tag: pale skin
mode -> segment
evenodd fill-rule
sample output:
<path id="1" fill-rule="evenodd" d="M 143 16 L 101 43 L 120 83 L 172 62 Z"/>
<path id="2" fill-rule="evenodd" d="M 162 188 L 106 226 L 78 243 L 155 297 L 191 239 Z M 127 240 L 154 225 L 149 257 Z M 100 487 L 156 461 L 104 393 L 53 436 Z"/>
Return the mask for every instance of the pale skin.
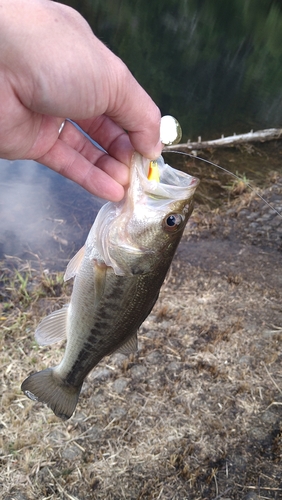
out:
<path id="1" fill-rule="evenodd" d="M 137 82 L 122 61 L 116 56 L 94 35 L 86 21 L 74 10 L 67 6 L 47 0 L 0 0 L 0 158 L 13 159 L 33 159 L 73 180 L 95 195 L 114 201 L 122 199 L 129 180 L 129 167 L 132 154 L 134 150 L 153 160 L 161 154 L 162 146 L 160 139 L 160 110 Z M 68 120 L 60 134 L 59 129 L 66 118 L 72 119 L 106 150 L 108 154 L 103 153 L 90 143 Z"/>

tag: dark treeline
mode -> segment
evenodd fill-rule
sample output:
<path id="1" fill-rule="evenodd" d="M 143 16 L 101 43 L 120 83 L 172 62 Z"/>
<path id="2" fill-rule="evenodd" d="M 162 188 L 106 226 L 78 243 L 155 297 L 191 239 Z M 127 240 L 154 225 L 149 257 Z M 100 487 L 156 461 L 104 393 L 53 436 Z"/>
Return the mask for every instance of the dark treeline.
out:
<path id="1" fill-rule="evenodd" d="M 177 117 L 182 125 L 185 137 L 195 138 L 200 134 L 213 138 L 222 133 L 245 132 L 252 128 L 281 126 L 282 104 L 282 11 L 280 2 L 272 0 L 201 0 L 136 0 L 66 0 L 65 3 L 77 9 L 87 19 L 95 33 L 127 64 L 135 76 L 161 108 L 162 114 L 172 114 Z"/>

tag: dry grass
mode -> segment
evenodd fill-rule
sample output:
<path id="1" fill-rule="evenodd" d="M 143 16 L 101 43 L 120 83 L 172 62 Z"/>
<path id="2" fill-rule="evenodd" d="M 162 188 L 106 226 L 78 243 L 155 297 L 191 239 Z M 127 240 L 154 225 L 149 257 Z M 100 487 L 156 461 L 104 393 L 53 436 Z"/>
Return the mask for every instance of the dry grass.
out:
<path id="1" fill-rule="evenodd" d="M 4 500 L 107 499 L 165 499 L 170 500 L 223 499 L 282 499 L 282 430 L 281 426 L 282 398 L 281 342 L 282 334 L 282 299 L 281 253 L 274 238 L 256 245 L 240 240 L 240 221 L 236 235 L 230 218 L 215 214 L 196 214 L 183 241 L 156 306 L 141 328 L 139 355 L 128 359 L 118 354 L 101 362 L 86 379 L 75 416 L 65 423 L 60 421 L 42 404 L 30 402 L 20 391 L 20 384 L 31 371 L 56 364 L 61 359 L 63 347 L 38 347 L 32 336 L 39 317 L 66 302 L 70 290 L 63 285 L 61 275 L 43 275 L 19 263 L 15 272 L 4 261 L 0 289 L 2 407 L 1 412 L 1 489 Z M 252 207 L 252 199 L 247 204 Z"/>

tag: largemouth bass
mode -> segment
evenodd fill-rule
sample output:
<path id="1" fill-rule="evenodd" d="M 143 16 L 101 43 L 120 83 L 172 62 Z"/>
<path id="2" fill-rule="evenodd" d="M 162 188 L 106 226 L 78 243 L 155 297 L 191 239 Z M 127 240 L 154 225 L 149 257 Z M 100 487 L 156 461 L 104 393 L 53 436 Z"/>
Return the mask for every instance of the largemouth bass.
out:
<path id="1" fill-rule="evenodd" d="M 137 330 L 152 310 L 193 207 L 193 195 L 198 183 L 197 179 L 166 165 L 162 157 L 153 163 L 154 175 L 149 175 L 152 164 L 136 152 L 132 160 L 130 186 L 123 200 L 118 203 L 109 202 L 101 208 L 87 238 L 85 245 L 68 264 L 65 276 L 65 280 L 75 277 L 72 295 L 68 305 L 46 317 L 38 326 L 35 336 L 39 344 L 47 345 L 67 337 L 66 349 L 60 365 L 30 375 L 22 384 L 22 389 L 29 398 L 46 403 L 59 418 L 66 419 L 70 418 L 75 409 L 84 379 L 103 357 L 117 350 L 125 354 L 137 351 Z"/>

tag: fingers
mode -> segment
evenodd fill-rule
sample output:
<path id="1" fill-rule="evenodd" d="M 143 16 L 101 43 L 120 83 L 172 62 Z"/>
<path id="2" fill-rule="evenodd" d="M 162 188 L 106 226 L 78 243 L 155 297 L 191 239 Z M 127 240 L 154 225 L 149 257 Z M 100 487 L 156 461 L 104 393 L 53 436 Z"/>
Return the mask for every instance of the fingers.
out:
<path id="1" fill-rule="evenodd" d="M 14 112 L 4 113 L 5 123 L 2 144 L 0 135 L 0 155 L 2 149 L 7 158 L 29 158 L 36 159 L 85 187 L 88 191 L 112 200 L 121 199 L 129 176 L 128 169 L 134 149 L 152 160 L 161 154 L 162 147 L 160 140 L 160 111 L 145 91 L 137 82 L 123 62 L 110 51 L 92 32 L 88 24 L 76 11 L 55 2 L 41 2 L 34 0 L 30 11 L 30 2 L 22 2 L 21 21 L 19 25 L 16 1 L 6 3 L 12 8 L 13 17 L 7 9 L 5 19 L 5 35 L 9 43 L 5 43 L 3 80 L 6 84 L 6 98 L 2 100 L 7 110 L 7 102 Z M 109 154 L 102 153 L 68 122 L 58 138 L 60 125 L 66 116 L 81 124 L 84 129 L 106 149 Z"/>
<path id="2" fill-rule="evenodd" d="M 122 199 L 124 195 L 124 186 L 128 183 L 129 177 L 129 170 L 125 165 L 109 155 L 100 151 L 72 125 L 67 122 L 60 136 L 60 137 L 49 151 L 37 160 L 55 171 L 79 184 L 94 195 L 113 201 L 118 201 Z"/>
<path id="3" fill-rule="evenodd" d="M 81 123 L 78 125 L 84 125 L 83 130 L 99 144 L 108 154 L 99 149 L 79 130 L 71 122 L 67 121 L 59 137 L 63 141 L 79 153 L 91 163 L 104 171 L 120 184 L 124 186 L 129 183 L 129 169 L 131 158 L 133 153 L 133 149 L 131 145 L 127 134 L 119 128 L 116 124 L 112 123 L 108 119 L 104 120 L 102 116 L 96 120 L 92 121 L 93 128 L 85 123 Z"/>
<path id="4" fill-rule="evenodd" d="M 138 83 L 124 64 L 120 61 L 122 68 L 118 69 L 119 80 L 118 84 L 109 86 L 111 93 L 109 104 L 106 114 L 109 116 L 124 129 L 127 130 L 133 148 L 147 158 L 154 159 L 160 155 L 163 147 L 160 140 L 160 123 L 161 117 L 160 110 L 145 91 Z"/>
<path id="5" fill-rule="evenodd" d="M 67 6 L 53 2 L 40 3 L 33 0 L 40 23 L 34 23 L 30 31 L 27 10 L 24 25 L 17 37 L 16 60 L 20 59 L 20 73 L 17 65 L 12 66 L 17 86 L 17 94 L 24 106 L 36 113 L 51 116 L 66 116 L 75 121 L 106 115 L 122 129 L 127 131 L 133 148 L 148 158 L 154 158 L 161 153 L 160 132 L 160 111 L 145 91 L 137 82 L 125 64 L 102 43 L 92 32 L 86 21 L 75 11 Z M 22 37 L 26 42 L 25 51 L 20 50 Z M 15 24 L 13 33 L 16 37 L 19 24 Z M 72 44 L 74 33 L 76 34 L 76 43 Z M 38 65 L 37 60 L 44 60 L 44 64 Z M 7 53 L 7 59 L 10 65 L 10 53 Z"/>
<path id="6" fill-rule="evenodd" d="M 107 116 L 103 115 L 95 119 L 85 120 L 79 120 L 77 123 L 85 132 L 107 151 L 109 155 L 115 158 L 129 167 L 134 149 L 130 141 L 129 135 L 118 125 Z"/>

